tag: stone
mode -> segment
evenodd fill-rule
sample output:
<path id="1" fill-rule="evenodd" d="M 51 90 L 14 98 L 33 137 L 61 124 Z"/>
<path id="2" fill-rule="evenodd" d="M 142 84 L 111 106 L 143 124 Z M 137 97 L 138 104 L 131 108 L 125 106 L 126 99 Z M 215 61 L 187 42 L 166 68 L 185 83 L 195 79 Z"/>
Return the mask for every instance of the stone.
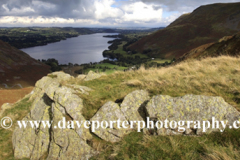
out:
<path id="1" fill-rule="evenodd" d="M 206 121 L 212 121 L 212 117 L 215 117 L 216 120 L 221 121 L 227 120 L 231 122 L 239 119 L 240 113 L 233 107 L 225 102 L 223 98 L 219 97 L 204 96 L 198 95 L 186 95 L 182 97 L 178 97 L 174 98 L 169 96 L 163 95 L 157 95 L 152 98 L 148 103 L 146 107 L 150 119 L 157 119 L 161 121 L 167 120 L 170 121 L 201 121 L 199 122 Z M 201 130 L 198 130 L 196 134 L 201 133 Z M 216 130 L 210 130 L 209 128 L 208 133 Z M 193 128 L 193 124 L 189 127 Z"/>
<path id="2" fill-rule="evenodd" d="M 75 91 L 69 88 L 65 87 L 61 87 L 56 90 L 55 93 L 53 100 L 63 106 L 68 114 L 74 119 L 77 120 L 79 115 L 82 113 L 83 103 L 82 99 L 75 94 L 74 93 Z"/>
<path id="3" fill-rule="evenodd" d="M 41 120 L 43 116 L 46 109 L 47 108 L 50 106 L 51 106 L 51 100 L 45 95 L 42 96 L 44 97 L 38 97 L 33 101 L 31 109 L 30 114 L 31 119 L 36 120 Z"/>
<path id="4" fill-rule="evenodd" d="M 145 120 L 146 116 L 146 112 L 145 107 L 146 103 L 149 99 L 149 96 L 147 91 L 143 90 L 136 90 L 126 96 L 123 101 L 121 105 L 121 110 L 126 118 L 130 121 L 138 121 Z"/>
<path id="5" fill-rule="evenodd" d="M 52 85 L 49 85 L 45 91 L 45 92 L 49 98 L 53 100 L 55 93 L 56 90 L 60 87 L 60 83 L 56 81 L 55 81 L 50 84 Z"/>
<path id="6" fill-rule="evenodd" d="M 50 160 L 58 159 L 62 160 L 69 159 L 76 159 L 87 160 L 91 157 L 97 153 L 97 152 L 92 149 L 81 136 L 78 135 L 74 130 L 66 128 L 67 129 L 55 128 L 53 126 L 59 125 L 58 124 L 58 122 L 62 120 L 63 115 L 53 104 L 53 118 L 52 133 L 53 140 L 52 140 L 50 145 L 48 157 L 47 159 Z"/>
<path id="7" fill-rule="evenodd" d="M 123 129 L 121 125 L 123 121 L 127 121 L 127 120 L 124 115 L 121 111 L 118 104 L 117 104 L 113 102 L 109 101 L 100 108 L 95 115 L 91 118 L 91 122 L 93 123 L 94 122 L 92 121 L 98 122 L 101 124 L 102 121 L 104 121 L 108 122 L 108 127 L 105 129 L 101 127 L 100 127 L 94 132 L 93 133 L 97 135 L 99 137 L 107 141 L 112 142 L 116 142 L 120 141 L 123 136 L 131 132 L 130 131 L 129 129 Z M 119 119 L 121 122 L 120 126 L 118 128 L 117 123 L 114 123 L 113 124 L 111 129 L 110 122 L 111 121 L 115 121 L 117 122 Z M 93 124 L 92 125 L 91 127 L 93 127 Z"/>
<path id="8" fill-rule="evenodd" d="M 17 159 L 30 158 L 31 155 L 34 148 L 35 142 L 36 136 L 37 138 L 36 132 L 36 128 L 31 128 L 29 122 L 26 128 L 20 128 L 17 126 L 14 131 L 13 133 L 12 140 L 13 145 L 14 157 Z M 23 121 L 27 121 L 31 120 L 30 117 L 31 116 L 25 116 L 27 117 L 23 118 Z"/>
<path id="9" fill-rule="evenodd" d="M 60 71 L 61 72 L 54 72 L 47 75 L 52 77 L 53 77 L 53 78 L 58 80 L 59 82 L 64 81 L 68 81 L 74 78 L 74 77 L 70 75 Z"/>
<path id="10" fill-rule="evenodd" d="M 30 113 L 23 119 L 23 121 L 28 124 L 26 128 L 22 128 L 16 127 L 14 131 L 12 140 L 13 144 L 14 152 L 14 157 L 20 159 L 25 158 L 38 159 L 42 156 L 48 151 L 48 147 L 50 142 L 50 139 L 49 128 L 44 128 L 41 123 L 39 124 L 38 128 L 32 128 L 31 123 L 30 125 L 29 121 L 45 121 L 50 120 L 50 114 L 49 114 L 51 103 L 50 99 L 46 96 L 42 96 L 44 97 L 37 97 L 33 103 L 32 106 Z"/>
<path id="11" fill-rule="evenodd" d="M 43 127 L 42 123 L 41 125 L 40 123 L 40 129 L 39 127 L 38 133 L 35 140 L 34 148 L 31 155 L 31 159 L 40 159 L 43 155 L 47 153 L 48 151 L 50 140 L 49 128 L 47 127 Z M 49 111 L 50 107 L 49 107 L 45 109 L 45 112 L 43 116 L 42 121 L 50 121 L 50 116 Z"/>

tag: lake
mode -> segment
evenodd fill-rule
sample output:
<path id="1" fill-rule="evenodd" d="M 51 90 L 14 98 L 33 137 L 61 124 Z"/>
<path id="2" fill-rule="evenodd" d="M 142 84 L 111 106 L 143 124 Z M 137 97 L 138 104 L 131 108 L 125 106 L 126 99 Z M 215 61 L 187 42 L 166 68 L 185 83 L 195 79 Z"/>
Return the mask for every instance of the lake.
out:
<path id="1" fill-rule="evenodd" d="M 106 42 L 116 39 L 114 38 L 106 38 L 102 36 L 107 35 L 116 35 L 119 33 L 95 33 L 97 34 L 82 35 L 64 40 L 55 43 L 51 43 L 45 46 L 40 46 L 22 49 L 21 50 L 30 55 L 32 58 L 37 59 L 46 59 L 53 58 L 58 60 L 59 64 L 66 64 L 70 63 L 77 64 L 75 63 L 80 64 L 92 62 L 98 62 L 104 59 L 102 52 L 107 49 L 109 48 L 107 47 L 111 45 Z"/>

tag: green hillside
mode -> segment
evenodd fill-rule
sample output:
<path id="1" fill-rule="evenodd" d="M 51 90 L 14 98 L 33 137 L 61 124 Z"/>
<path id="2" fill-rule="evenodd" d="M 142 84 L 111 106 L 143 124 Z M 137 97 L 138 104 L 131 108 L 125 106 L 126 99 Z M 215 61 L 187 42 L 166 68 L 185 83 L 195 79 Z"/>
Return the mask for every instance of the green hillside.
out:
<path id="1" fill-rule="evenodd" d="M 204 44 L 214 42 L 223 37 L 232 35 L 240 30 L 240 14 L 239 10 L 240 6 L 240 3 L 229 3 L 223 4 L 213 4 L 199 7 L 190 14 L 186 14 L 180 17 L 172 23 L 167 27 L 141 39 L 129 47 L 131 50 L 135 50 L 146 54 L 153 57 L 166 58 L 170 59 L 175 58 L 179 58 L 185 53 L 192 49 Z"/>

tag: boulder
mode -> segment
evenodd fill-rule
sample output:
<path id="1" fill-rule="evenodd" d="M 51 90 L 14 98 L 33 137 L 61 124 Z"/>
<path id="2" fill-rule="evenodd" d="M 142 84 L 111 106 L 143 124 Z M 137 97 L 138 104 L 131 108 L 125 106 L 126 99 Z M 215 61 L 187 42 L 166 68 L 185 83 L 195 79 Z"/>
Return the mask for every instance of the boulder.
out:
<path id="1" fill-rule="evenodd" d="M 212 121 L 212 117 L 219 121 L 224 121 L 228 120 L 229 124 L 233 123 L 233 121 L 238 120 L 240 116 L 240 113 L 233 107 L 225 102 L 223 98 L 219 97 L 204 96 L 198 95 L 186 95 L 182 97 L 176 97 L 176 98 L 164 95 L 157 95 L 152 98 L 148 103 L 146 107 L 148 115 L 152 119 L 163 121 L 167 119 L 170 121 L 181 121 L 179 120 L 186 121 Z M 201 129 L 198 129 L 197 134 L 202 134 Z M 189 134 L 193 131 L 187 130 L 187 134 Z M 209 130 L 208 134 L 209 133 L 214 130 Z M 191 124 L 191 128 L 193 128 L 193 124 Z"/>
<path id="2" fill-rule="evenodd" d="M 89 129 L 85 128 L 82 124 L 80 128 L 76 123 L 77 120 L 80 123 L 86 121 L 82 114 L 83 102 L 81 98 L 76 95 L 77 91 L 74 89 L 78 89 L 85 92 L 92 90 L 88 87 L 80 86 L 74 86 L 73 89 L 60 85 L 59 81 L 55 81 L 54 78 L 49 77 L 45 77 L 36 83 L 35 92 L 33 97 L 31 97 L 33 101 L 30 112 L 23 120 L 26 121 L 39 121 L 39 127 L 31 127 L 29 122 L 26 128 L 22 128 L 16 127 L 14 131 L 12 139 L 15 158 L 19 159 L 26 158 L 30 158 L 31 160 L 35 160 L 40 159 L 44 156 L 48 156 L 48 160 L 59 159 L 79 159 L 86 160 L 98 152 L 95 152 L 87 143 L 87 141 L 93 139 Z M 75 128 L 69 128 L 63 129 L 59 128 L 55 128 L 60 120 L 63 120 L 63 117 L 70 118 L 75 124 Z M 51 128 L 46 127 L 44 128 L 41 121 L 48 121 L 53 122 Z"/>
<path id="3" fill-rule="evenodd" d="M 47 127 L 43 127 L 43 126 L 41 123 L 40 126 L 38 130 L 37 137 L 36 135 L 34 147 L 31 155 L 31 159 L 36 160 L 34 159 L 39 159 L 48 152 L 48 151 L 50 140 L 49 128 Z M 46 107 L 44 114 L 42 118 L 42 120 L 46 122 L 46 121 L 50 121 L 50 116 L 49 111 L 50 107 L 48 107 L 47 109 Z"/>
<path id="4" fill-rule="evenodd" d="M 59 82 L 64 81 L 68 81 L 74 78 L 74 77 L 70 75 L 60 71 L 61 72 L 54 72 L 47 75 L 49 76 L 59 81 Z"/>
<path id="5" fill-rule="evenodd" d="M 73 119 L 77 120 L 79 115 L 81 114 L 83 106 L 83 102 L 81 98 L 80 98 L 75 94 L 75 91 L 69 88 L 65 87 L 61 87 L 56 89 L 53 99 L 53 100 L 58 103 L 62 106 L 64 107 L 67 112 Z"/>
<path id="6" fill-rule="evenodd" d="M 146 116 L 146 112 L 145 108 L 146 104 L 150 98 L 147 91 L 143 90 L 136 90 L 126 96 L 123 101 L 121 105 L 121 110 L 126 118 L 130 121 L 138 121 L 145 120 Z"/>
<path id="7" fill-rule="evenodd" d="M 36 127 L 35 129 L 31 128 L 30 124 L 28 124 L 26 128 L 23 129 L 23 128 L 16 127 L 13 133 L 12 140 L 13 145 L 14 157 L 17 159 L 30 158 L 31 155 L 34 148 L 35 142 L 37 136 L 36 133 Z M 25 116 L 27 117 L 23 118 L 23 121 L 27 121 L 31 120 L 30 117 L 31 116 Z"/>
<path id="8" fill-rule="evenodd" d="M 51 100 L 46 96 L 41 97 L 37 97 L 33 103 L 30 112 L 22 121 L 26 121 L 24 122 L 28 124 L 26 128 L 19 128 L 19 126 L 16 127 L 13 134 L 12 143 L 13 141 L 14 156 L 15 158 L 20 159 L 25 158 L 38 159 L 48 151 L 49 141 L 50 143 L 50 138 L 49 129 L 47 128 L 43 128 L 42 124 L 40 122 L 38 128 L 34 125 L 33 129 L 29 121 L 45 121 L 50 120 L 50 114 L 49 112 L 51 104 Z"/>
<path id="9" fill-rule="evenodd" d="M 106 121 L 108 123 L 108 127 L 105 129 L 101 127 L 100 127 L 93 133 L 95 134 L 99 137 L 107 141 L 112 142 L 116 142 L 120 141 L 122 137 L 130 132 L 130 130 L 128 129 L 123 129 L 122 127 L 122 123 L 119 125 L 120 127 L 117 126 L 117 124 L 118 123 L 113 123 L 111 128 L 110 123 L 110 121 L 114 121 L 117 122 L 117 120 L 120 120 L 122 122 L 127 120 L 124 115 L 121 111 L 118 104 L 115 103 L 110 101 L 103 105 L 91 119 L 92 124 L 93 122 L 93 121 L 98 122 L 101 124 L 102 121 Z M 104 125 L 105 127 L 105 123 L 103 123 Z M 93 124 L 92 125 L 91 127 L 93 127 Z"/>
<path id="10" fill-rule="evenodd" d="M 53 122 L 51 132 L 53 137 L 50 145 L 48 157 L 47 159 L 51 160 L 58 159 L 64 160 L 65 159 L 79 159 L 86 160 L 90 158 L 92 156 L 97 153 L 97 152 L 92 149 L 86 142 L 86 141 L 82 135 L 77 134 L 74 130 L 67 128 L 62 129 L 60 128 L 55 128 L 55 126 L 57 126 L 59 121 L 61 121 L 63 116 L 64 116 L 58 109 L 54 104 L 53 107 Z"/>

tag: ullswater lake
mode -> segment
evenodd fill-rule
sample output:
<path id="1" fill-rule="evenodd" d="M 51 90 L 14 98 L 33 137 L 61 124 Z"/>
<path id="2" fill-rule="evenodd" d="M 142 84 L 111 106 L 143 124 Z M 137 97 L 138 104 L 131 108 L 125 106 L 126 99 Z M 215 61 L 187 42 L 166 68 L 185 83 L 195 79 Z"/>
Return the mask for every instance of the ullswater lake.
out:
<path id="1" fill-rule="evenodd" d="M 59 64 L 66 64 L 70 63 L 75 64 L 81 64 L 93 62 L 98 62 L 104 60 L 104 58 L 102 54 L 103 51 L 107 49 L 111 45 L 107 42 L 116 38 L 107 38 L 102 36 L 109 35 L 116 35 L 119 33 L 95 33 L 97 34 L 82 35 L 64 40 L 55 43 L 51 43 L 47 45 L 21 49 L 24 52 L 30 55 L 32 58 L 37 59 L 46 59 L 53 58 L 57 60 L 58 60 Z"/>

